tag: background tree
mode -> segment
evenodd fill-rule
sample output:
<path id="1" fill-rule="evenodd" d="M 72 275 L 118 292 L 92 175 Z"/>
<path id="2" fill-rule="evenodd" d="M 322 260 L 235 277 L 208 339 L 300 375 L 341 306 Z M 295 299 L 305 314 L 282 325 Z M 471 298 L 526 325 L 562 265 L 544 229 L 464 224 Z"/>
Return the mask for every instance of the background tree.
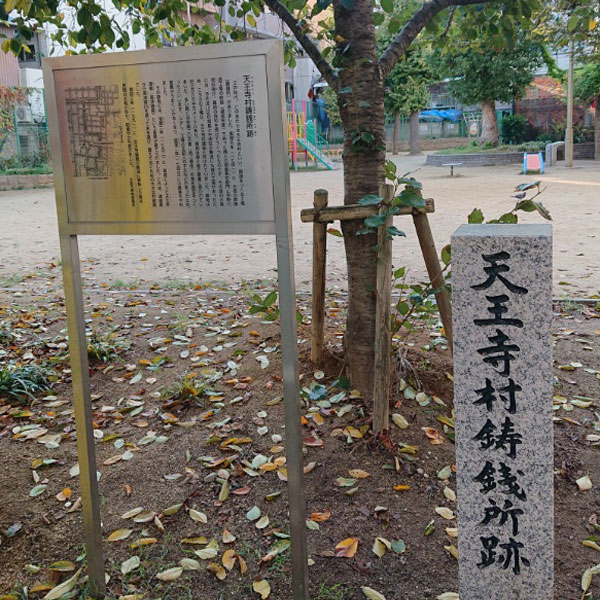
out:
<path id="1" fill-rule="evenodd" d="M 410 117 L 410 138 L 409 154 L 414 155 L 421 154 L 419 123 L 419 112 L 427 106 L 430 96 L 429 87 L 432 81 L 432 71 L 428 61 L 429 55 L 417 46 L 408 50 L 392 70 L 386 79 L 384 104 L 386 112 L 394 116 L 393 144 L 393 154 L 398 154 L 400 131 L 400 115 Z"/>
<path id="2" fill-rule="evenodd" d="M 595 151 L 595 160 L 600 161 L 600 56 L 597 56 L 595 61 L 587 64 L 575 72 L 574 85 L 574 97 L 583 104 L 589 104 L 594 103 L 595 107 L 595 125 L 594 129 Z"/>
<path id="3" fill-rule="evenodd" d="M 474 40 L 484 32 L 491 46 L 503 47 L 518 29 L 527 27 L 532 14 L 542 6 L 539 0 L 431 0 L 417 4 L 405 22 L 394 16 L 384 25 L 385 17 L 394 13 L 395 5 L 404 5 L 404 1 L 382 0 L 258 0 L 232 1 L 225 8 L 225 0 L 215 0 L 216 5 L 251 28 L 257 16 L 266 6 L 283 21 L 337 95 L 344 132 L 344 204 L 356 204 L 364 195 L 378 192 L 378 186 L 385 181 L 384 87 L 386 77 L 424 28 L 438 38 L 454 20 L 463 39 Z M 344 221 L 343 228 L 348 271 L 348 305 L 345 337 L 348 369 L 352 384 L 368 399 L 373 389 L 376 298 L 376 234 L 356 235 L 365 225 L 358 221 Z M 88 0 L 70 0 L 64 14 L 59 12 L 59 0 L 7 0 L 6 9 L 20 11 L 14 22 L 17 42 L 27 42 L 35 28 L 47 22 L 57 28 L 52 37 L 76 53 L 79 44 L 95 51 L 110 46 L 128 49 L 131 42 L 129 28 L 118 24 L 102 4 Z M 177 45 L 243 39 L 246 28 L 220 22 L 217 27 L 190 24 L 186 18 L 188 3 L 184 0 L 112 0 L 115 7 L 127 13 L 132 32 L 143 31 L 149 45 L 159 45 L 168 40 Z M 376 28 L 383 25 L 394 38 L 381 56 L 376 49 Z M 202 4 L 194 4 L 190 9 L 213 20 Z M 286 59 L 293 59 L 294 44 L 287 44 Z M 322 53 L 314 39 L 327 41 Z"/>
<path id="4" fill-rule="evenodd" d="M 544 53 L 541 43 L 532 39 L 526 32 L 520 32 L 516 37 L 515 45 L 496 48 L 482 38 L 475 48 L 469 49 L 463 44 L 457 46 L 457 51 L 445 53 L 441 59 L 441 69 L 447 76 L 452 78 L 449 84 L 450 90 L 458 100 L 467 105 L 471 105 L 481 103 L 482 121 L 481 142 L 496 145 L 499 141 L 499 132 L 495 106 L 496 101 L 509 102 L 522 96 L 526 89 L 533 79 L 538 68 L 544 63 Z"/>

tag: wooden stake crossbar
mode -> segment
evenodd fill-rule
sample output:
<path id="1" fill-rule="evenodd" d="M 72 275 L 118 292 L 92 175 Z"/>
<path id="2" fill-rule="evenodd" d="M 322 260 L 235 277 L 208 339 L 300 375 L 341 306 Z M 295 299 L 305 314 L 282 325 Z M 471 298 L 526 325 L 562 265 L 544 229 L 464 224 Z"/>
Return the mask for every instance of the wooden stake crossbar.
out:
<path id="1" fill-rule="evenodd" d="M 316 196 L 320 197 L 324 194 L 326 198 L 328 193 L 326 190 L 316 190 L 314 208 L 301 210 L 301 221 L 305 223 L 326 223 L 338 220 L 361 220 L 378 213 L 379 210 L 377 206 L 364 206 L 356 204 L 333 207 L 317 205 Z M 404 215 L 411 215 L 423 213 L 433 213 L 435 210 L 433 199 L 425 199 L 425 208 L 400 207 L 397 216 Z"/>
<path id="2" fill-rule="evenodd" d="M 327 223 L 346 220 L 362 220 L 381 211 L 378 206 L 347 205 L 334 207 L 328 206 L 328 192 L 324 190 L 316 190 L 314 194 L 314 208 L 301 210 L 301 221 L 305 223 L 313 223 L 313 266 L 311 360 L 316 364 L 321 364 L 324 354 L 325 288 L 326 274 L 326 231 Z M 380 372 L 389 374 L 390 369 L 389 358 L 391 351 L 391 275 L 392 265 L 391 242 L 384 233 L 393 220 L 391 216 L 385 226 L 378 229 L 377 290 L 377 312 L 376 317 L 375 368 Z M 398 215 L 411 215 L 413 220 L 429 278 L 434 289 L 438 290 L 435 294 L 437 305 L 451 353 L 453 348 L 452 313 L 450 297 L 444 286 L 444 280 L 427 214 L 435 211 L 434 199 L 426 199 L 424 208 L 400 207 Z M 375 377 L 374 396 L 389 395 L 389 376 L 385 375 Z M 389 205 L 393 197 L 393 186 L 387 184 L 380 187 L 379 194 Z M 389 415 L 375 412 L 374 417 L 374 427 L 377 432 L 377 424 L 386 423 Z M 375 404 L 380 406 L 388 404 L 381 402 Z"/>

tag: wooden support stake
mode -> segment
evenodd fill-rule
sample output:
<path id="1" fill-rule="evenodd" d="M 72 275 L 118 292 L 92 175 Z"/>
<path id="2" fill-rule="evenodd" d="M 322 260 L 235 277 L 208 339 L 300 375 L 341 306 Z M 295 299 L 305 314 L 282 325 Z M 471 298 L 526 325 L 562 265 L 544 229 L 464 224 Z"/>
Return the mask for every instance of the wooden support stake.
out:
<path id="1" fill-rule="evenodd" d="M 324 347 L 325 294 L 326 270 L 326 249 L 327 223 L 315 219 L 313 223 L 313 264 L 312 297 L 311 354 L 312 363 L 319 364 L 323 361 Z M 327 207 L 328 201 L 328 191 L 321 189 L 314 191 L 314 209 L 316 215 L 322 209 Z"/>
<path id="2" fill-rule="evenodd" d="M 377 295 L 376 314 L 375 349 L 373 399 L 373 430 L 375 434 L 380 434 L 389 428 L 389 403 L 391 384 L 391 295 L 392 273 L 392 241 L 386 230 L 393 224 L 393 216 L 388 216 L 385 223 L 378 228 L 377 239 L 378 248 L 376 274 L 376 291 Z M 394 186 L 387 184 L 380 185 L 379 195 L 384 199 L 384 203 L 380 209 L 380 213 L 388 210 L 394 196 Z"/>
<path id="3" fill-rule="evenodd" d="M 444 285 L 444 278 L 436 250 L 435 244 L 426 212 L 421 211 L 413 213 L 413 220 L 428 273 L 433 288 L 439 290 L 435 295 L 436 301 L 445 332 L 445 336 L 448 341 L 450 352 L 453 352 L 452 309 L 449 295 Z"/>
<path id="4" fill-rule="evenodd" d="M 301 209 L 301 221 L 305 223 L 314 222 L 332 222 L 338 220 L 362 220 L 372 215 L 376 214 L 378 210 L 377 206 L 364 206 L 356 204 L 350 205 L 327 207 L 320 210 L 314 209 Z M 427 213 L 433 213 L 435 208 L 433 199 L 425 199 L 425 209 L 417 209 L 406 206 L 400 206 L 397 215 L 412 215 L 416 212 L 424 210 Z"/>

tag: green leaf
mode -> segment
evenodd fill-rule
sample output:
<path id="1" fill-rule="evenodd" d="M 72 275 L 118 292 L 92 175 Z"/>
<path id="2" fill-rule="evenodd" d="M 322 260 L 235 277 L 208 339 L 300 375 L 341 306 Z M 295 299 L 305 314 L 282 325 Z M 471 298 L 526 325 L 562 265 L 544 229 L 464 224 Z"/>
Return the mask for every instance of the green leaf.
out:
<path id="1" fill-rule="evenodd" d="M 522 210 L 526 212 L 533 212 L 537 209 L 532 199 L 526 199 L 518 202 L 517 203 L 515 207 L 515 210 Z"/>
<path id="2" fill-rule="evenodd" d="M 251 27 L 256 27 L 256 21 L 253 15 L 249 14 L 245 16 L 248 22 Z"/>
<path id="3" fill-rule="evenodd" d="M 386 178 L 393 181 L 395 180 L 397 171 L 397 167 L 395 163 L 391 160 L 387 160 L 385 164 L 385 170 Z"/>
<path id="4" fill-rule="evenodd" d="M 394 200 L 395 205 L 401 204 L 400 205 L 418 208 L 422 208 L 425 207 L 425 201 L 420 194 L 414 187 L 410 186 L 404 189 Z"/>
<path id="5" fill-rule="evenodd" d="M 383 13 L 379 12 L 375 12 L 373 15 L 373 19 L 375 26 L 379 26 L 382 25 L 385 20 L 385 16 Z"/>
<path id="6" fill-rule="evenodd" d="M 451 260 L 451 245 L 449 244 L 445 246 L 444 246 L 441 251 L 441 256 L 442 262 L 446 265 L 450 264 Z"/>
<path id="7" fill-rule="evenodd" d="M 399 178 L 397 180 L 399 184 L 405 184 L 409 186 L 418 190 L 422 189 L 423 186 L 421 182 L 412 177 L 408 177 L 404 176 Z"/>
<path id="8" fill-rule="evenodd" d="M 384 201 L 381 196 L 374 194 L 367 194 L 361 198 L 358 202 L 359 205 L 364 206 L 377 205 Z"/>
<path id="9" fill-rule="evenodd" d="M 401 236 L 406 237 L 406 233 L 400 230 L 396 227 L 395 226 L 391 226 L 386 229 L 388 235 L 393 236 Z"/>
<path id="10" fill-rule="evenodd" d="M 514 224 L 518 223 L 518 219 L 517 215 L 512 212 L 508 212 L 500 216 L 497 222 L 503 224 Z"/>
<path id="11" fill-rule="evenodd" d="M 531 183 L 530 182 L 522 184 L 516 186 L 515 191 L 524 191 L 532 189 L 535 187 L 539 187 L 540 183 L 542 182 L 538 180 L 538 181 Z"/>
<path id="12" fill-rule="evenodd" d="M 326 398 L 327 396 L 327 388 L 321 384 L 317 384 L 309 391 L 308 396 L 311 401 L 316 402 Z"/>
<path id="13" fill-rule="evenodd" d="M 372 215 L 367 217 L 364 222 L 367 227 L 376 228 L 384 224 L 387 219 L 387 215 Z"/>
<path id="14" fill-rule="evenodd" d="M 392 0 L 380 0 L 380 4 L 382 9 L 387 13 L 392 13 L 394 9 L 394 1 Z"/>
<path id="15" fill-rule="evenodd" d="M 269 307 L 276 301 L 277 297 L 277 293 L 278 292 L 274 291 L 270 293 L 269 293 L 262 304 L 266 307 Z"/>
<path id="16" fill-rule="evenodd" d="M 484 216 L 481 210 L 477 208 L 475 208 L 468 216 L 468 223 L 471 224 L 479 224 L 483 223 L 484 219 Z"/>
<path id="17" fill-rule="evenodd" d="M 327 231 L 328 234 L 338 237 L 343 238 L 343 233 L 337 229 L 333 228 L 328 228 Z"/>
<path id="18" fill-rule="evenodd" d="M 406 267 L 401 267 L 395 271 L 394 270 L 394 275 L 393 273 L 395 279 L 400 279 L 404 277 L 406 272 Z"/>
<path id="19" fill-rule="evenodd" d="M 536 209 L 543 218 L 547 220 L 552 220 L 552 216 L 546 208 L 542 203 L 538 201 L 534 201 L 534 202 Z"/>
<path id="20" fill-rule="evenodd" d="M 399 302 L 396 306 L 396 308 L 401 315 L 404 316 L 408 313 L 410 309 L 410 305 L 406 302 Z"/>
<path id="21" fill-rule="evenodd" d="M 572 33 L 577 29 L 580 22 L 579 16 L 577 14 L 573 14 L 569 19 L 567 24 L 567 28 L 570 34 L 571 33 Z"/>

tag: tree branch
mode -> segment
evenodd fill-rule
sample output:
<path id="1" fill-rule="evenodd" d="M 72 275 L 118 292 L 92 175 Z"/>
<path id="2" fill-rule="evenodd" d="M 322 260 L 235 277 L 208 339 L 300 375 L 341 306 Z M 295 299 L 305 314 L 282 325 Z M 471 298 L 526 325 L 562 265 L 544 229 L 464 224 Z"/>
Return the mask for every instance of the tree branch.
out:
<path id="1" fill-rule="evenodd" d="M 447 24 L 443 32 L 442 33 L 439 37 L 439 39 L 441 39 L 445 37 L 450 29 L 451 26 L 455 15 L 456 10 L 457 6 L 453 6 L 447 22 Z"/>
<path id="2" fill-rule="evenodd" d="M 286 24 L 302 47 L 311 59 L 329 85 L 334 91 L 337 87 L 337 76 L 331 66 L 323 56 L 316 45 L 304 31 L 299 22 L 287 8 L 278 0 L 264 0 L 265 4 Z"/>
<path id="3" fill-rule="evenodd" d="M 433 0 L 424 3 L 421 7 L 406 24 L 381 57 L 379 63 L 383 78 L 385 78 L 389 73 L 399 59 L 405 52 L 425 26 L 440 12 L 447 8 L 452 7 L 482 4 L 487 0 Z"/>

